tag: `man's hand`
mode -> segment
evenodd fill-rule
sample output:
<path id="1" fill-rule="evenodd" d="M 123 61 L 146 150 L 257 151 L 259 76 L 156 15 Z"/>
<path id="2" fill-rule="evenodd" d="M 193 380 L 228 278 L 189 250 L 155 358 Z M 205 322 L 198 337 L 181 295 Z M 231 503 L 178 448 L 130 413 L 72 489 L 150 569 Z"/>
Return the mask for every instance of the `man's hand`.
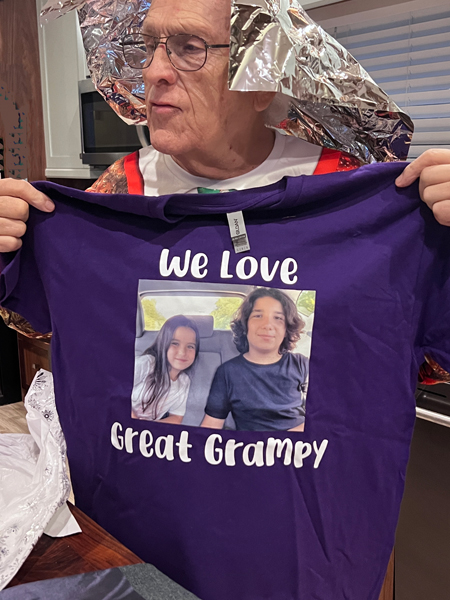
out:
<path id="1" fill-rule="evenodd" d="M 47 196 L 35 189 L 32 185 L 25 181 L 12 179 L 0 180 L 0 252 L 9 252 L 14 251 L 20 248 L 22 244 L 21 238 L 24 234 L 26 230 L 26 221 L 28 220 L 30 204 L 37 208 L 46 212 L 50 212 L 54 210 L 54 204 Z"/>
<path id="2" fill-rule="evenodd" d="M 397 179 L 395 184 L 399 187 L 406 187 L 420 177 L 419 186 L 419 190 L 421 198 L 432 210 L 437 221 L 443 225 L 450 226 L 450 150 L 442 149 L 430 149 L 425 152 L 406 167 L 401 175 Z"/>

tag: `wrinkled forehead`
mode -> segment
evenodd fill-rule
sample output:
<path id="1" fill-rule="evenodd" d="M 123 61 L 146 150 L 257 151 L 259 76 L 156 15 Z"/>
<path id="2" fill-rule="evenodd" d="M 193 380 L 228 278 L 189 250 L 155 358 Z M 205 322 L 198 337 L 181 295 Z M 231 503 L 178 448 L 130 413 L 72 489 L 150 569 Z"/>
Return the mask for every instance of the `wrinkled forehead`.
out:
<path id="1" fill-rule="evenodd" d="M 183 31 L 208 37 L 212 35 L 216 43 L 218 35 L 221 39 L 225 36 L 227 42 L 229 37 L 231 6 L 231 0 L 153 0 L 144 23 L 144 30 L 161 35 Z"/>

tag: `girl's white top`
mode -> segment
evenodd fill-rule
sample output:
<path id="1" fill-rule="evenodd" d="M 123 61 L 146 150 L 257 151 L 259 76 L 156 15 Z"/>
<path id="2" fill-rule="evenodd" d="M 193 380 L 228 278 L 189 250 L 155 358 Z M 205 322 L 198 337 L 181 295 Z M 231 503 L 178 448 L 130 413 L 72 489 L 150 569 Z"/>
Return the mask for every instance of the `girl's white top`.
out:
<path id="1" fill-rule="evenodd" d="M 186 405 L 190 384 L 190 379 L 186 373 L 180 372 L 178 378 L 174 381 L 171 380 L 171 384 L 168 392 L 165 398 L 160 401 L 158 407 L 156 415 L 153 414 L 153 410 L 151 406 L 144 411 L 143 404 L 147 399 L 145 395 L 147 377 L 151 374 L 154 368 L 155 358 L 151 355 L 143 355 L 136 358 L 135 363 L 134 385 L 132 393 L 132 405 L 134 416 L 140 419 L 153 420 L 159 420 L 168 413 L 179 416 L 184 416 L 186 409 Z"/>

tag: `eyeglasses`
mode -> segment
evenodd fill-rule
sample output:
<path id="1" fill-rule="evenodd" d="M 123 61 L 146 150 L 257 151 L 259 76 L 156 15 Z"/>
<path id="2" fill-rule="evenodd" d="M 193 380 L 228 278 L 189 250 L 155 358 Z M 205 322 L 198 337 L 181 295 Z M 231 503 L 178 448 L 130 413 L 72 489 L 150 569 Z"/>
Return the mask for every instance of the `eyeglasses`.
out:
<path id="1" fill-rule="evenodd" d="M 184 71 L 197 71 L 201 69 L 206 62 L 208 49 L 217 48 L 229 48 L 230 44 L 223 44 L 209 45 L 201 38 L 195 35 L 187 34 L 178 34 L 160 38 L 153 36 L 138 33 L 125 35 L 121 41 L 124 57 L 126 62 L 130 67 L 138 69 L 144 69 L 150 66 L 156 50 L 160 44 L 164 44 L 169 59 L 171 63 L 177 70 Z"/>

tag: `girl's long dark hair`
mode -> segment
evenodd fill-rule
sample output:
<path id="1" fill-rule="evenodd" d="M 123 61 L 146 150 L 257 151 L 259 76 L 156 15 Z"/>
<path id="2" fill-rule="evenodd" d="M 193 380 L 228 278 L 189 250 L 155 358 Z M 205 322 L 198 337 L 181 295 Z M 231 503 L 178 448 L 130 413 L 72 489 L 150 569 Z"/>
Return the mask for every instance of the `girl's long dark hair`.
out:
<path id="1" fill-rule="evenodd" d="M 142 407 L 143 411 L 150 409 L 151 419 L 156 419 L 160 403 L 164 400 L 170 388 L 171 383 L 170 378 L 170 366 L 167 356 L 168 350 L 176 330 L 180 327 L 188 327 L 194 331 L 196 339 L 196 349 L 194 363 L 187 369 L 183 372 L 189 372 L 198 356 L 199 348 L 199 333 L 196 323 L 183 315 L 177 315 L 168 319 L 161 328 L 153 344 L 146 350 L 144 354 L 153 356 L 155 361 L 153 370 L 148 374 L 142 397 Z"/>

